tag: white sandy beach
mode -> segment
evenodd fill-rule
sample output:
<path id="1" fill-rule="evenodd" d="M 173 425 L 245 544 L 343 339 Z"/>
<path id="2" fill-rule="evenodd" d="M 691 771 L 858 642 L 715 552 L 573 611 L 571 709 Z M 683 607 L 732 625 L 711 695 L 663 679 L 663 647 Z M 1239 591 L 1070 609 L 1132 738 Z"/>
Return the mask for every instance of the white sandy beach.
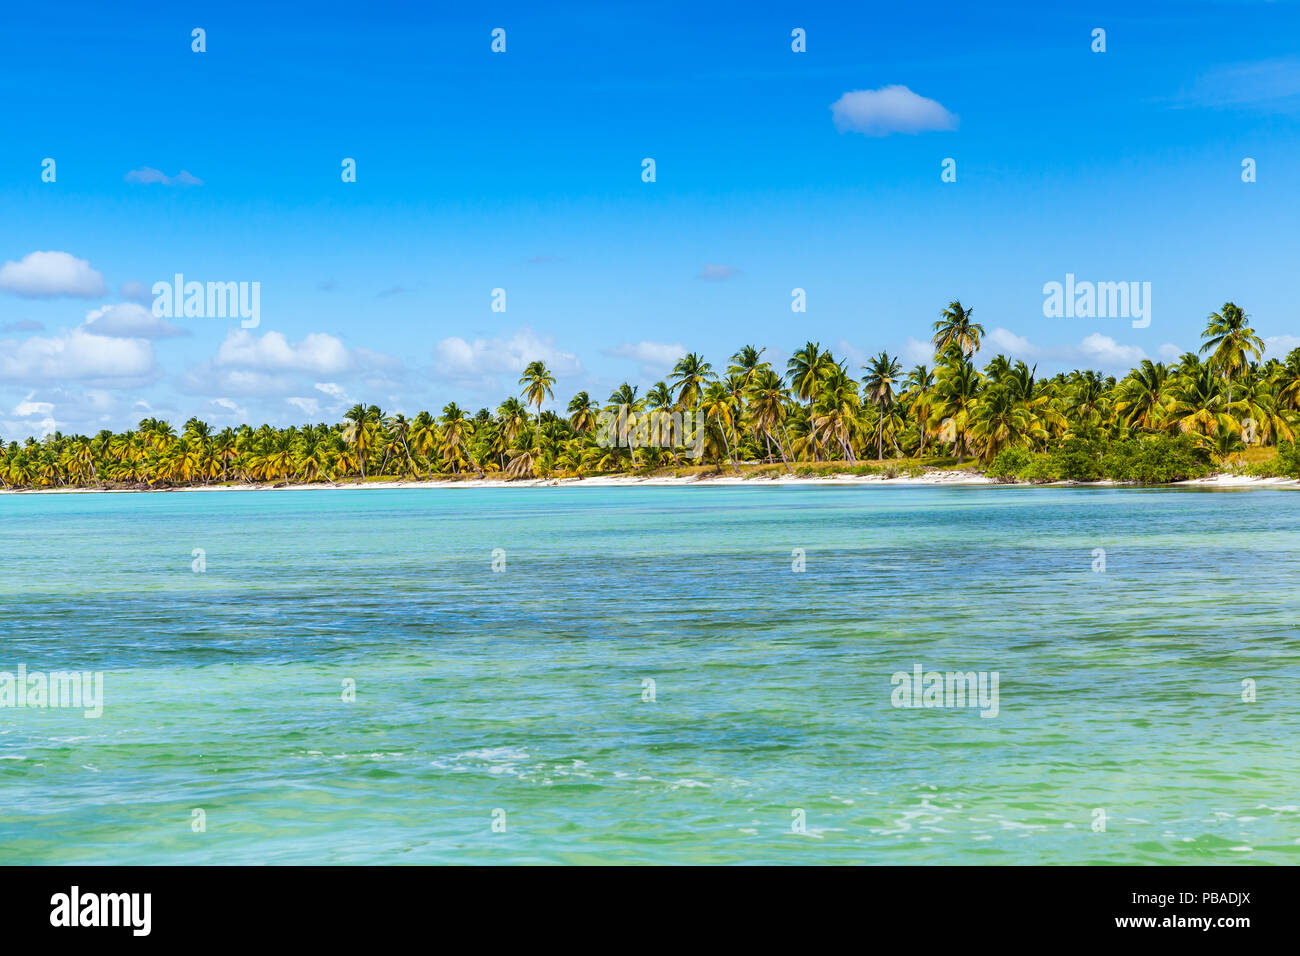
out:
<path id="1" fill-rule="evenodd" d="M 609 487 L 789 485 L 846 485 L 979 486 L 999 483 L 978 472 L 935 470 L 912 476 L 887 477 L 879 475 L 834 474 L 823 476 L 799 476 L 784 474 L 772 476 L 737 476 L 725 473 L 682 477 L 617 475 L 576 478 L 520 479 L 484 478 L 380 481 L 301 484 L 230 484 L 158 489 L 109 489 L 65 488 L 0 490 L 0 494 L 129 494 L 163 492 L 191 492 L 341 490 L 407 489 L 420 488 L 454 489 L 547 487 Z M 1270 478 L 1224 473 L 1176 483 L 1170 486 L 1197 486 L 1227 488 L 1300 488 L 1300 481 L 1286 478 Z M 1060 482 L 1044 484 L 1037 487 L 1122 487 L 1128 484 L 1109 480 L 1092 482 Z"/>

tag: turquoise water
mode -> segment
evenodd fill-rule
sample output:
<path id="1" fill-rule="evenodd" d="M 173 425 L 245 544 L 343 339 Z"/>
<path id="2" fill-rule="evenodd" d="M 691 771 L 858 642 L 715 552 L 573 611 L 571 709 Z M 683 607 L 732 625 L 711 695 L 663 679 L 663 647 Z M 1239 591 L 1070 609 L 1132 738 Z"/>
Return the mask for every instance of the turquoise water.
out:
<path id="1" fill-rule="evenodd" d="M 0 496 L 0 669 L 104 671 L 103 717 L 66 709 L 0 709 L 0 863 L 1300 863 L 1300 495 L 1293 492 L 993 487 L 758 487 L 507 488 Z M 891 674 L 923 670 L 999 672 L 998 716 L 969 707 L 895 708 Z M 1244 678 L 1257 681 L 1256 702 L 1241 701 Z M 805 549 L 806 571 L 792 572 L 794 548 Z M 505 549 L 505 571 L 492 572 L 494 548 Z M 206 571 L 192 571 L 194 548 L 205 550 Z M 1106 571 L 1093 572 L 1095 548 L 1105 549 Z M 356 702 L 344 702 L 344 680 L 356 681 Z"/>

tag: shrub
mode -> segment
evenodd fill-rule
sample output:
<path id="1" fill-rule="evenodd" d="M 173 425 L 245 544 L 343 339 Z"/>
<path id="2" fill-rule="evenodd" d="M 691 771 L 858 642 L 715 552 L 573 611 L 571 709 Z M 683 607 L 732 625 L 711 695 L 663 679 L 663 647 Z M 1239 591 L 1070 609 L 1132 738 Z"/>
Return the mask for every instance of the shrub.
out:
<path id="1" fill-rule="evenodd" d="M 994 458 L 986 470 L 987 476 L 1001 481 L 1007 481 L 1026 478 L 1025 473 L 1035 456 L 1030 450 L 1021 448 L 1006 448 L 999 452 Z"/>
<path id="2" fill-rule="evenodd" d="M 1300 478 L 1300 445 L 1295 442 L 1280 442 L 1278 446 L 1278 452 L 1273 464 L 1278 474 L 1293 478 Z"/>

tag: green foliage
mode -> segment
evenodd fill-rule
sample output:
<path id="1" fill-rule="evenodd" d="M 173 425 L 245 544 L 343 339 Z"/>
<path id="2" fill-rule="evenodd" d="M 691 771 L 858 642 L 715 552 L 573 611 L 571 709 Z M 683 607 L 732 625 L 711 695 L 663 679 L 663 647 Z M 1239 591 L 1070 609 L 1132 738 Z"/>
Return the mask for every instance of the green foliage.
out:
<path id="1" fill-rule="evenodd" d="M 1278 447 L 1278 454 L 1273 464 L 1277 474 L 1292 478 L 1300 478 L 1300 443 L 1292 442 L 1281 442 Z"/>
<path id="2" fill-rule="evenodd" d="M 1005 449 L 996 456 L 986 472 L 990 477 L 1004 481 L 1084 481 L 1109 480 L 1150 484 L 1168 483 L 1202 477 L 1210 471 L 1211 459 L 1209 453 L 1193 435 L 1181 434 L 1176 436 L 1152 435 L 1110 442 L 1071 437 L 1049 452 L 1034 453 L 1024 449 Z"/>
<path id="3" fill-rule="evenodd" d="M 1019 480 L 1025 480 L 1027 471 L 1036 456 L 1029 449 L 1019 448 L 1006 448 L 997 454 L 986 470 L 986 476 L 1005 482 Z"/>

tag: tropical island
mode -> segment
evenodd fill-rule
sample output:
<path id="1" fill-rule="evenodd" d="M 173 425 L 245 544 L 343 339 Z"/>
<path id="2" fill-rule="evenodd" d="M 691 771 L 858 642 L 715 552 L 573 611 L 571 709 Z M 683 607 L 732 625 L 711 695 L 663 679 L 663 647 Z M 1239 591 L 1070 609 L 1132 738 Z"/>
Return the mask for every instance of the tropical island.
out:
<path id="1" fill-rule="evenodd" d="M 337 423 L 215 429 L 195 417 L 178 432 L 166 421 L 150 418 L 128 432 L 48 436 L 0 444 L 0 487 L 11 490 L 144 490 L 257 485 L 563 479 L 615 476 L 738 477 L 899 476 L 949 472 L 1005 481 L 1100 481 L 1169 483 L 1225 472 L 1256 477 L 1300 478 L 1300 348 L 1262 362 L 1264 345 L 1241 308 L 1230 302 L 1208 316 L 1201 349 L 1170 364 L 1145 360 L 1121 378 L 1081 369 L 1041 379 L 1024 363 L 997 354 L 980 369 L 974 362 L 985 330 L 954 300 L 933 325 L 934 365 L 919 364 L 905 373 L 898 359 L 882 351 L 861 368 L 860 377 L 816 342 L 805 343 L 780 371 L 762 358 L 766 349 L 744 344 L 720 370 L 696 352 L 682 356 L 668 377 L 645 390 L 624 382 L 603 402 L 581 391 L 567 403 L 567 415 L 541 407 L 554 397 L 555 377 L 540 360 L 529 363 L 519 381 L 522 390 L 495 408 L 468 413 L 452 401 L 437 416 L 425 410 L 410 418 L 358 403 Z M 681 422 L 699 422 L 689 445 L 680 436 Z M 668 420 L 676 427 L 636 427 Z M 621 431 L 610 441 L 610 422 Z"/>

